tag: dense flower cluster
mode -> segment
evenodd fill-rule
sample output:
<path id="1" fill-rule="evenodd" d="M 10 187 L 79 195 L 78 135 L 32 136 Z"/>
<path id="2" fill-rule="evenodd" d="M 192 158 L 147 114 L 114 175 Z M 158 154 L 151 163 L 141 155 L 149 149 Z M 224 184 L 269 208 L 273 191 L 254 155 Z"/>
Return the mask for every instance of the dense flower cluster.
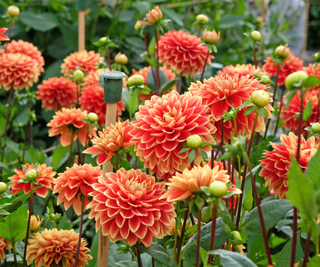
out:
<path id="1" fill-rule="evenodd" d="M 237 74 L 238 74 L 239 77 L 250 75 L 252 75 L 255 69 L 255 66 L 250 64 L 236 64 L 236 66 L 232 65 L 229 65 L 225 67 L 217 72 L 217 75 L 223 75 L 223 76 L 228 74 L 229 76 L 233 76 Z"/>

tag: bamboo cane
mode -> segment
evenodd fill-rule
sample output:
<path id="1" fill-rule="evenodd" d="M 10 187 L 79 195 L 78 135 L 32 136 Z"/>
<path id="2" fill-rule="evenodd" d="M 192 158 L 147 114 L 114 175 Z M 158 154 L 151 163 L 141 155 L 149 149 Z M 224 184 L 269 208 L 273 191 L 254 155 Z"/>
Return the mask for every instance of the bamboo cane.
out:
<path id="1" fill-rule="evenodd" d="M 85 20 L 86 6 L 87 0 L 77 0 L 76 4 L 76 8 L 78 13 L 78 51 L 81 51 L 85 50 Z"/>

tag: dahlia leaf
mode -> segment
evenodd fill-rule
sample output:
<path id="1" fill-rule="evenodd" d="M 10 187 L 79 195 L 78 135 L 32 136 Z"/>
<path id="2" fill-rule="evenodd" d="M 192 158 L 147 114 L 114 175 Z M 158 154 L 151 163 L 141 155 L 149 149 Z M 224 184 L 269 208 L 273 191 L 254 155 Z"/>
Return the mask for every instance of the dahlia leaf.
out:
<path id="1" fill-rule="evenodd" d="M 307 120 L 311 117 L 313 110 L 312 102 L 311 99 L 310 99 L 307 105 L 304 110 L 303 115 L 303 121 L 306 122 L 307 122 Z"/>
<path id="2" fill-rule="evenodd" d="M 196 153 L 194 149 L 193 148 L 189 154 L 189 161 L 191 164 L 194 160 L 196 156 Z"/>
<path id="3" fill-rule="evenodd" d="M 209 188 L 206 186 L 201 186 L 200 188 L 207 196 L 211 196 L 210 191 L 209 193 Z"/>
<path id="4" fill-rule="evenodd" d="M 176 82 L 178 79 L 174 79 L 170 81 L 169 81 L 166 83 L 161 85 L 160 90 L 160 94 L 161 94 L 167 91 L 174 86 Z"/>
<path id="5" fill-rule="evenodd" d="M 243 255 L 239 253 L 226 250 L 217 250 L 213 251 L 209 251 L 208 253 L 212 255 L 219 255 L 220 257 L 220 261 L 222 265 L 222 267 L 228 267 L 232 266 L 243 267 L 256 267 L 256 266 L 250 259 Z"/>
<path id="6" fill-rule="evenodd" d="M 257 108 L 257 111 L 261 118 L 263 119 L 263 112 L 261 108 Z"/>
<path id="7" fill-rule="evenodd" d="M 320 256 L 319 254 L 314 256 L 313 256 L 309 262 L 308 263 L 308 267 L 316 267 L 320 266 Z"/>
<path id="8" fill-rule="evenodd" d="M 137 248 L 137 249 L 148 254 L 156 260 L 157 260 L 162 263 L 166 266 L 171 267 L 177 267 L 177 265 L 176 263 L 171 257 L 167 250 L 161 246 L 155 243 L 153 243 L 147 248 L 141 244 L 137 244 L 133 246 Z"/>
<path id="9" fill-rule="evenodd" d="M 208 157 L 207 153 L 199 148 L 198 149 L 197 148 L 198 152 L 200 155 L 204 160 L 208 159 Z"/>
<path id="10" fill-rule="evenodd" d="M 316 196 L 312 185 L 310 181 L 303 173 L 295 158 L 291 157 L 291 164 L 289 168 L 289 171 L 287 175 L 288 179 L 287 183 L 288 187 L 288 191 L 286 195 L 290 203 L 296 207 L 299 211 L 302 218 L 309 222 L 318 216 L 317 209 Z"/>
<path id="11" fill-rule="evenodd" d="M 288 109 L 290 103 L 293 98 L 296 94 L 298 90 L 291 90 L 293 91 L 289 91 L 289 92 L 285 99 L 285 108 Z"/>
<path id="12" fill-rule="evenodd" d="M 98 51 L 100 53 L 103 55 L 106 55 L 106 47 L 100 47 Z"/>
<path id="13" fill-rule="evenodd" d="M 155 68 L 151 68 L 148 73 L 146 83 L 147 85 L 151 90 L 154 94 L 156 92 L 156 88 L 155 81 L 153 75 L 153 71 L 155 74 Z M 168 83 L 169 79 L 168 78 L 164 71 L 161 68 L 157 71 L 159 71 L 160 85 L 160 87 L 164 84 Z"/>
<path id="14" fill-rule="evenodd" d="M 197 206 L 199 210 L 201 210 L 204 204 L 204 202 L 203 198 L 199 195 L 197 195 L 197 197 L 195 199 L 195 203 Z"/>
<path id="15" fill-rule="evenodd" d="M 190 150 L 190 148 L 188 147 L 184 148 L 183 148 L 177 153 L 180 154 L 184 153 Z"/>
<path id="16" fill-rule="evenodd" d="M 281 199 L 279 200 L 273 200 L 262 203 L 261 207 L 264 219 L 266 230 L 271 229 L 278 222 L 283 218 L 288 211 L 292 209 L 292 206 L 287 200 Z M 250 235 L 257 235 L 261 234 L 261 226 L 257 206 L 244 217 L 243 222 L 240 228 L 242 230 L 246 233 Z"/>
<path id="17" fill-rule="evenodd" d="M 155 46 L 156 42 L 155 37 L 154 35 L 150 42 L 148 46 L 148 49 L 149 55 L 153 56 L 155 52 Z"/>
<path id="18" fill-rule="evenodd" d="M 215 145 L 209 142 L 203 142 L 200 147 L 211 146 Z"/>
<path id="19" fill-rule="evenodd" d="M 232 230 L 235 229 L 236 229 L 236 225 L 232 220 L 230 214 L 230 213 L 223 200 L 220 198 L 218 201 L 218 207 L 219 213 L 222 218 L 224 223 L 228 225 Z"/>
<path id="20" fill-rule="evenodd" d="M 308 90 L 317 86 L 320 85 L 320 79 L 317 78 L 317 76 L 310 76 L 302 82 L 302 86 Z"/>
<path id="21" fill-rule="evenodd" d="M 314 190 L 316 194 L 316 198 L 318 205 L 320 202 L 320 187 L 319 183 L 320 177 L 319 169 L 320 161 L 320 150 L 318 150 L 316 154 L 313 156 L 309 162 L 307 170 L 305 171 L 305 175 L 311 183 Z"/>
<path id="22" fill-rule="evenodd" d="M 254 105 L 251 100 L 248 100 L 245 102 L 240 106 L 238 108 L 240 111 L 242 108 L 249 107 L 250 107 Z"/>
<path id="23" fill-rule="evenodd" d="M 249 108 L 245 111 L 244 115 L 250 115 L 252 113 L 256 110 L 256 106 L 253 106 Z"/>
<path id="24" fill-rule="evenodd" d="M 265 108 L 262 108 L 263 113 L 265 118 L 268 118 L 268 112 L 267 108 L 263 107 Z"/>

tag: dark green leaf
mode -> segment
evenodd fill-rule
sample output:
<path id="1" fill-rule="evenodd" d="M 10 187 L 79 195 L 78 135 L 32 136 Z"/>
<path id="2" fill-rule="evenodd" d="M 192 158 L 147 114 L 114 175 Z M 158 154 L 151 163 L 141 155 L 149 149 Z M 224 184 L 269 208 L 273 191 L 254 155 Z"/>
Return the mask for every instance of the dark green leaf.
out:
<path id="1" fill-rule="evenodd" d="M 219 255 L 222 266 L 223 267 L 229 267 L 233 266 L 242 267 L 256 267 L 256 265 L 248 258 L 244 255 L 242 255 L 239 253 L 221 249 L 221 250 L 210 251 L 209 254 L 214 255 Z"/>
<path id="2" fill-rule="evenodd" d="M 173 87 L 176 83 L 176 81 L 179 79 L 174 79 L 170 81 L 169 81 L 166 83 L 161 85 L 160 90 L 160 94 L 161 94 L 167 91 Z"/>
<path id="3" fill-rule="evenodd" d="M 168 16 L 171 20 L 180 26 L 183 26 L 184 24 L 182 20 L 183 19 L 182 15 L 177 13 L 172 9 L 165 8 L 161 8 L 162 11 L 164 15 Z"/>
<path id="4" fill-rule="evenodd" d="M 194 161 L 196 154 L 194 149 L 193 148 L 189 154 L 189 162 L 192 163 Z"/>
<path id="5" fill-rule="evenodd" d="M 190 150 L 190 148 L 188 147 L 184 147 L 186 148 L 183 148 L 177 153 L 180 154 L 184 153 Z"/>
<path id="6" fill-rule="evenodd" d="M 219 22 L 218 21 L 218 25 L 220 29 L 224 29 L 236 27 L 240 27 L 243 21 L 243 16 L 238 16 L 234 15 L 224 14 L 221 18 Z"/>
<path id="7" fill-rule="evenodd" d="M 237 107 L 241 110 L 241 109 L 246 107 L 250 107 L 254 105 L 252 102 L 253 101 L 248 101 L 244 102 L 241 106 Z"/>
<path id="8" fill-rule="evenodd" d="M 319 80 L 317 76 L 309 76 L 308 78 L 303 81 L 302 86 L 307 89 L 310 89 L 315 87 L 319 85 L 320 85 L 320 78 Z"/>
<path id="9" fill-rule="evenodd" d="M 302 171 L 295 158 L 291 157 L 291 164 L 289 168 L 289 171 L 287 175 L 288 179 L 287 183 L 288 191 L 286 195 L 290 203 L 296 207 L 299 211 L 301 215 L 305 220 L 310 221 L 317 217 L 317 206 L 315 193 L 313 187 L 311 183 L 304 175 Z"/>
<path id="10" fill-rule="evenodd" d="M 244 115 L 248 115 L 252 113 L 256 110 L 256 106 L 253 106 L 249 108 L 245 111 Z"/>
<path id="11" fill-rule="evenodd" d="M 68 159 L 69 155 L 70 145 L 65 147 L 64 147 L 60 144 L 54 151 L 52 156 L 52 160 L 53 166 L 55 170 L 58 170 L 60 166 L 62 166 Z"/>
<path id="12" fill-rule="evenodd" d="M 312 259 L 308 262 L 307 266 L 310 267 L 319 267 L 320 265 L 320 254 L 318 254 L 312 257 Z"/>
<path id="13" fill-rule="evenodd" d="M 268 118 L 268 112 L 267 108 L 263 107 L 265 108 L 262 108 L 263 113 L 265 118 Z"/>
<path id="14" fill-rule="evenodd" d="M 316 198 L 318 206 L 320 203 L 320 182 L 319 184 L 320 178 L 320 174 L 319 170 L 320 162 L 320 150 L 318 150 L 316 154 L 312 157 L 308 165 L 308 167 L 304 174 L 311 183 L 314 190 L 316 194 Z M 318 209 L 319 211 L 319 206 Z"/>
<path id="15" fill-rule="evenodd" d="M 147 80 L 146 83 L 147 85 L 151 90 L 154 94 L 156 92 L 156 88 L 154 78 L 152 73 L 152 69 L 150 69 L 147 76 Z M 168 79 L 167 75 L 165 73 L 162 69 L 159 69 L 160 83 L 160 89 L 163 84 L 167 84 L 169 80 Z M 156 71 L 154 67 L 153 69 L 156 76 Z"/>
<path id="16" fill-rule="evenodd" d="M 310 99 L 307 105 L 304 110 L 303 115 L 303 121 L 306 122 L 307 122 L 307 120 L 311 117 L 313 110 L 312 102 L 311 99 Z"/>
<path id="17" fill-rule="evenodd" d="M 289 92 L 285 99 L 285 108 L 288 109 L 290 103 L 293 97 L 294 97 L 298 90 L 291 90 L 293 91 L 289 91 Z"/>
<path id="18" fill-rule="evenodd" d="M 288 211 L 292 209 L 292 205 L 286 200 L 280 199 L 282 200 L 272 200 L 261 204 L 261 207 L 264 219 L 266 230 L 268 230 L 273 227 L 276 223 L 282 219 Z M 243 223 L 241 226 L 241 230 L 250 235 L 259 235 L 261 232 L 261 226 L 257 208 L 256 206 L 254 209 L 247 214 L 244 218 Z"/>
<path id="19" fill-rule="evenodd" d="M 56 16 L 52 13 L 40 13 L 36 14 L 30 11 L 24 11 L 20 13 L 19 18 L 23 23 L 27 25 L 31 28 L 40 31 L 45 32 L 51 30 L 56 27 L 57 27 L 59 22 L 58 21 Z"/>
<path id="20" fill-rule="evenodd" d="M 126 261 L 115 262 L 115 264 L 114 262 L 115 266 L 122 267 L 138 267 L 137 263 L 135 262 L 137 261 L 128 260 L 124 260 Z"/>
<path id="21" fill-rule="evenodd" d="M 59 223 L 58 228 L 60 230 L 62 229 L 67 230 L 71 230 L 72 228 L 72 224 L 70 220 L 67 215 L 67 213 L 64 213 L 64 214 L 61 219 Z"/>
<path id="22" fill-rule="evenodd" d="M 202 149 L 198 148 L 198 152 L 200 155 L 204 160 L 208 159 L 208 157 L 207 152 L 203 151 Z"/>
<path id="23" fill-rule="evenodd" d="M 148 51 L 150 56 L 152 57 L 154 55 L 155 51 L 155 47 L 156 41 L 154 35 L 150 42 L 148 46 Z"/>

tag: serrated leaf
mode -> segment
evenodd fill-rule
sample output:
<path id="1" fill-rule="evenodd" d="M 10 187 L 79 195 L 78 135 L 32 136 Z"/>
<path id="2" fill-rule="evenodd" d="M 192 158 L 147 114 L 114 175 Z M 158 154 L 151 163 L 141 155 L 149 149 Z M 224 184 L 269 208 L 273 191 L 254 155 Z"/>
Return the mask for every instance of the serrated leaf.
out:
<path id="1" fill-rule="evenodd" d="M 253 101 L 246 101 L 246 102 L 242 104 L 242 105 L 238 107 L 239 109 L 240 110 L 246 107 L 250 107 L 254 105 L 252 102 Z"/>
<path id="2" fill-rule="evenodd" d="M 299 90 L 291 90 L 293 91 L 289 91 L 289 92 L 285 99 L 285 108 L 288 109 L 290 103 L 293 98 L 298 91 Z"/>

